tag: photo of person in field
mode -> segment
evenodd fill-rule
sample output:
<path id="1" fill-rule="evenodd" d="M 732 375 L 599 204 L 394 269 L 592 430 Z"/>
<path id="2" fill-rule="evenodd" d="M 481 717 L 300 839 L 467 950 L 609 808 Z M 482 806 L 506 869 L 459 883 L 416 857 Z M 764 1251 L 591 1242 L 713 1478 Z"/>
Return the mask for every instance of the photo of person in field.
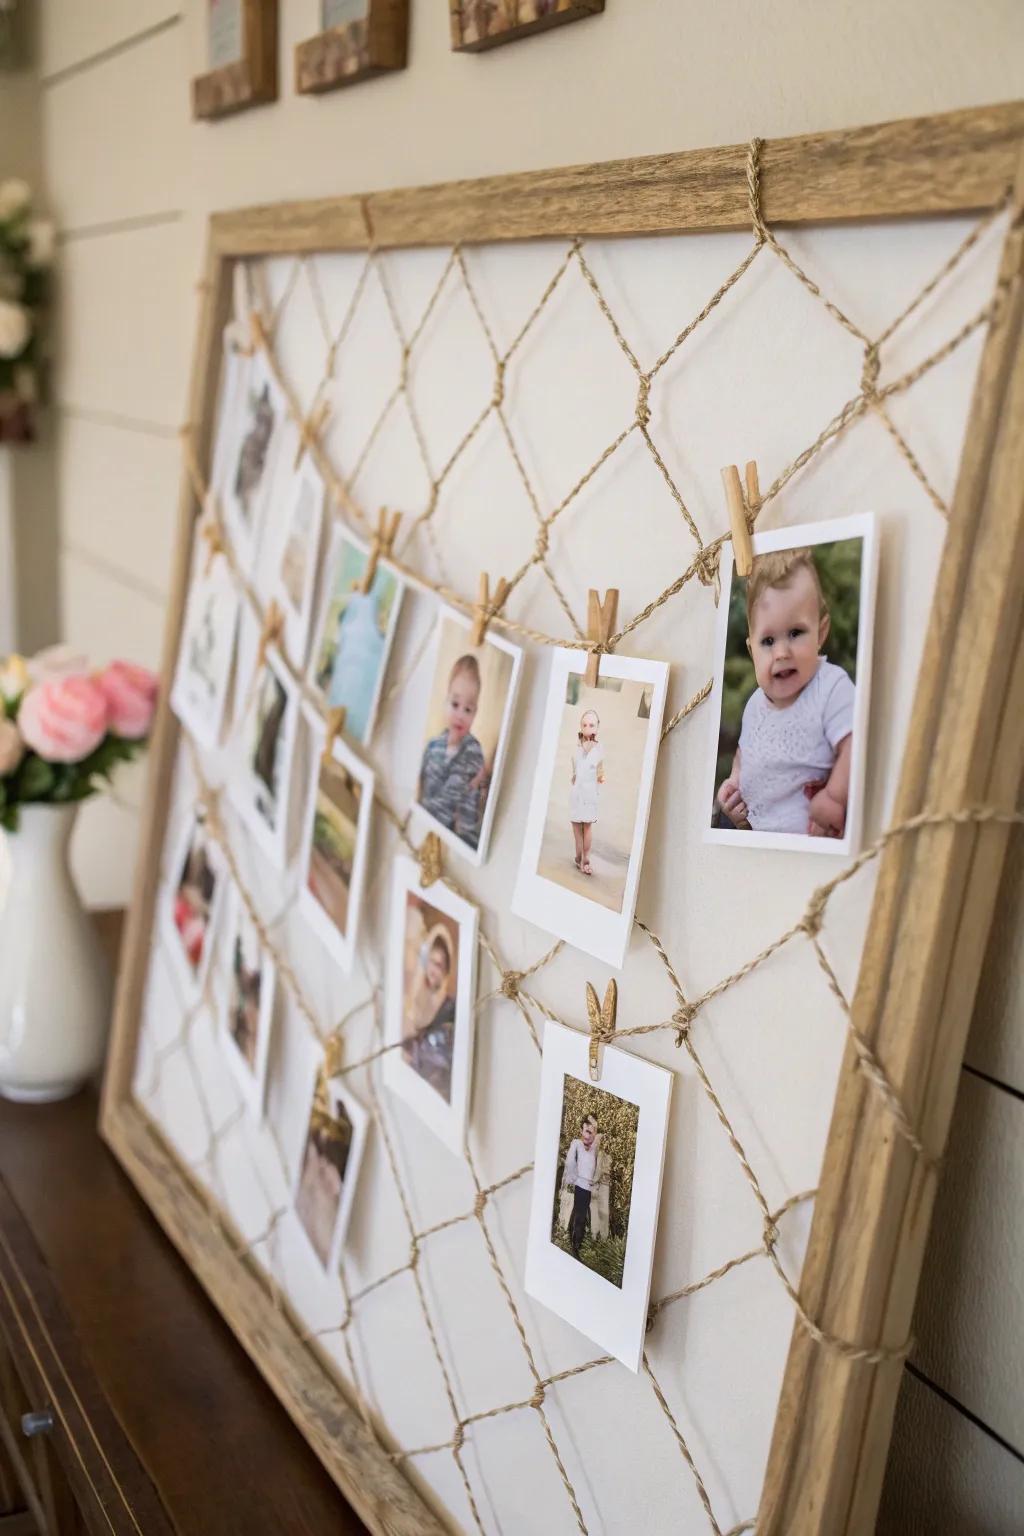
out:
<path id="1" fill-rule="evenodd" d="M 554 1196 L 550 1241 L 616 1287 L 622 1286 L 626 1256 L 639 1112 L 639 1106 L 565 1073 L 558 1159 L 559 1174 Z"/>
<path id="2" fill-rule="evenodd" d="M 450 1099 L 456 1024 L 456 1000 L 458 987 L 459 923 L 411 891 L 406 893 L 406 914 L 402 1030 L 402 1055 L 407 1064 L 448 1103 Z"/>
<path id="3" fill-rule="evenodd" d="M 862 538 L 776 550 L 755 557 L 749 578 L 733 580 L 723 676 L 715 803 L 711 809 L 712 826 L 742 834 L 751 831 L 840 839 L 846 834 L 853 757 L 862 553 Z"/>
<path id="4" fill-rule="evenodd" d="M 643 761 L 650 724 L 652 686 L 644 683 L 601 675 L 595 688 L 588 688 L 581 673 L 569 672 L 537 874 L 616 912 L 621 911 L 636 828 Z"/>
<path id="5" fill-rule="evenodd" d="M 303 1152 L 300 1178 L 295 1205 L 296 1213 L 319 1261 L 327 1268 L 341 1205 L 342 1191 L 348 1169 L 353 1137 L 353 1125 L 344 1105 L 339 1102 L 331 1113 L 325 1084 L 318 1083 Z"/>
<path id="6" fill-rule="evenodd" d="M 363 785 L 343 766 L 332 759 L 320 763 L 315 798 L 312 843 L 306 883 L 309 891 L 333 926 L 343 935 L 347 934 L 350 915 L 350 903 Z"/>

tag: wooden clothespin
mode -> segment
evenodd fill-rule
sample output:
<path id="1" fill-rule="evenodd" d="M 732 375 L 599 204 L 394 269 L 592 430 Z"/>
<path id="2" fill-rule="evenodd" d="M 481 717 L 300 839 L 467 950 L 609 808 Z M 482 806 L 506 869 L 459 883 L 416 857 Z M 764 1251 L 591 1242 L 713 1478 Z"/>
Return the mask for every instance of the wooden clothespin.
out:
<path id="1" fill-rule="evenodd" d="M 420 867 L 420 888 L 427 888 L 436 882 L 442 875 L 442 845 L 439 835 L 435 832 L 428 832 L 423 840 L 418 851 Z"/>
<path id="2" fill-rule="evenodd" d="M 262 315 L 256 310 L 251 310 L 249 317 L 250 331 L 254 350 L 267 350 L 269 343 L 267 328 Z"/>
<path id="3" fill-rule="evenodd" d="M 332 763 L 334 742 L 343 734 L 347 715 L 347 708 L 343 706 L 329 708 L 326 715 L 326 724 L 322 758 L 323 763 Z"/>
<path id="4" fill-rule="evenodd" d="M 379 560 L 390 558 L 401 521 L 402 514 L 398 512 L 389 513 L 385 507 L 378 511 L 377 528 L 373 536 L 366 567 L 359 585 L 359 591 L 365 595 L 371 590 L 376 574 Z"/>
<path id="5" fill-rule="evenodd" d="M 315 446 L 330 413 L 330 404 L 326 396 L 321 397 L 308 417 L 298 424 L 299 439 L 292 469 L 297 473 L 307 449 Z"/>
<path id="6" fill-rule="evenodd" d="M 600 656 L 608 647 L 608 643 L 616 625 L 619 594 L 619 589 L 609 588 L 602 602 L 595 588 L 588 591 L 588 628 L 587 637 L 591 644 L 603 647 L 602 651 L 592 650 L 588 653 L 584 677 L 585 685 L 592 688 L 598 686 Z"/>
<path id="7" fill-rule="evenodd" d="M 474 607 L 471 635 L 471 646 L 478 649 L 483 643 L 489 623 L 501 610 L 507 598 L 509 589 L 507 581 L 503 577 L 498 579 L 493 598 L 491 598 L 489 577 L 486 572 L 482 572 L 479 579 L 477 603 Z"/>
<path id="8" fill-rule="evenodd" d="M 235 262 L 232 276 L 233 298 L 233 311 L 232 318 L 225 329 L 225 338 L 236 353 L 251 357 L 254 349 L 250 319 L 251 311 L 249 272 L 245 263 L 239 260 Z"/>
<path id="9" fill-rule="evenodd" d="M 736 571 L 739 576 L 746 578 L 752 571 L 753 554 L 750 524 L 760 505 L 760 496 L 756 461 L 749 461 L 745 466 L 746 498 L 742 489 L 737 467 L 733 465 L 723 468 L 721 473 L 726 495 Z"/>
<path id="10" fill-rule="evenodd" d="M 324 1046 L 323 1072 L 326 1079 L 330 1079 L 338 1075 L 343 1065 L 344 1059 L 344 1051 L 342 1039 L 337 1031 L 328 1036 Z"/>
<path id="11" fill-rule="evenodd" d="M 266 610 L 259 638 L 256 661 L 257 675 L 267 662 L 267 654 L 271 646 L 280 647 L 285 625 L 285 614 L 276 601 L 272 599 Z"/>
<path id="12" fill-rule="evenodd" d="M 204 568 L 204 579 L 209 577 L 213 565 L 218 555 L 226 555 L 227 545 L 224 537 L 221 520 L 212 495 L 207 498 L 207 503 L 199 529 L 200 536 L 207 545 L 207 555 Z"/>
<path id="13" fill-rule="evenodd" d="M 586 998 L 590 1029 L 589 1056 L 589 1073 L 592 1081 L 599 1082 L 601 1069 L 599 1052 L 601 1047 L 611 1042 L 615 1035 L 617 1007 L 617 985 L 613 977 L 608 983 L 603 1003 L 599 1003 L 597 993 L 591 983 L 586 984 Z"/>

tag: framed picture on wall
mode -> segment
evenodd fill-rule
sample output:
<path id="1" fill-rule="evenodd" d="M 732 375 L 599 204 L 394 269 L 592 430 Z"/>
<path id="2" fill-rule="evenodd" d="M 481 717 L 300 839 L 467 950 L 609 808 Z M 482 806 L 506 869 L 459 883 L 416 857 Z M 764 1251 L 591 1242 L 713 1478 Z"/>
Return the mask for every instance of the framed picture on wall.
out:
<path id="1" fill-rule="evenodd" d="M 557 26 L 603 12 L 605 0 L 450 0 L 451 45 L 454 51 L 481 51 Z"/>
<path id="2" fill-rule="evenodd" d="M 297 45 L 295 55 L 296 91 L 305 94 L 321 93 L 387 72 L 405 68 L 407 60 L 409 0 L 320 0 L 320 22 L 322 30 L 315 36 Z"/>
<path id="3" fill-rule="evenodd" d="M 192 115 L 198 119 L 215 119 L 251 106 L 278 99 L 278 0 L 206 0 L 207 71 L 192 80 Z"/>

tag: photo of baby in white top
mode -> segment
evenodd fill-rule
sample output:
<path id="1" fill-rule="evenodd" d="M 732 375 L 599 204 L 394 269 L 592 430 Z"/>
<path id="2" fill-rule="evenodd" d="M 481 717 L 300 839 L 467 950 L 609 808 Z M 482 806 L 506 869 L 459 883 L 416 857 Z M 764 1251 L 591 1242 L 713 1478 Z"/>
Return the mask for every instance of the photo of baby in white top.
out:
<path id="1" fill-rule="evenodd" d="M 748 579 L 733 577 L 720 694 L 721 707 L 711 824 L 717 833 L 794 836 L 843 843 L 849 830 L 851 789 L 855 759 L 857 696 L 865 538 L 850 538 L 771 550 L 755 555 Z"/>

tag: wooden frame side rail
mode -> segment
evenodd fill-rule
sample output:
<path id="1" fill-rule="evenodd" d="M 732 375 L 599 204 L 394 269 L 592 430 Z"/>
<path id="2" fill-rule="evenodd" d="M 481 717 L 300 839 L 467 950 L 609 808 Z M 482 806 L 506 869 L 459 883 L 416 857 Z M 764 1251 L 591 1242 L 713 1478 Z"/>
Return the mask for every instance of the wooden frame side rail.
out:
<path id="1" fill-rule="evenodd" d="M 895 817 L 1015 804 L 1024 762 L 1024 303 L 1020 281 L 1024 235 L 1018 218 L 1007 239 L 1001 276 L 1003 299 L 982 359 L 912 720 Z M 229 316 L 232 262 L 246 256 L 367 248 L 369 203 L 376 240 L 383 247 L 565 236 L 679 232 L 750 225 L 744 146 L 216 215 L 212 225 L 189 408 L 201 463 L 208 459 L 223 326 Z M 361 1516 L 373 1531 L 410 1536 L 443 1528 L 391 1461 L 253 1268 L 240 1263 L 210 1222 L 206 1195 L 189 1177 L 130 1092 L 177 730 L 164 698 L 153 741 L 150 786 L 101 1113 L 101 1130 L 178 1248 Z M 968 821 L 929 828 L 892 841 L 883 856 L 854 1006 L 856 1025 L 877 1052 L 932 1155 L 943 1150 L 1007 839 L 1005 825 Z M 826 1331 L 872 1348 L 900 1348 L 909 1328 L 935 1188 L 935 1165 L 916 1156 L 861 1073 L 851 1048 L 842 1066 L 801 1289 L 802 1306 Z M 769 224 L 973 213 L 996 205 L 1014 183 L 1024 135 L 1024 103 L 765 144 L 762 156 L 762 213 Z M 762 1536 L 852 1536 L 873 1527 L 901 1367 L 853 1362 L 811 1339 L 799 1321 L 794 1329 L 757 1524 Z M 180 532 L 165 638 L 165 676 L 176 653 L 197 503 L 186 475 L 180 500 Z"/>

